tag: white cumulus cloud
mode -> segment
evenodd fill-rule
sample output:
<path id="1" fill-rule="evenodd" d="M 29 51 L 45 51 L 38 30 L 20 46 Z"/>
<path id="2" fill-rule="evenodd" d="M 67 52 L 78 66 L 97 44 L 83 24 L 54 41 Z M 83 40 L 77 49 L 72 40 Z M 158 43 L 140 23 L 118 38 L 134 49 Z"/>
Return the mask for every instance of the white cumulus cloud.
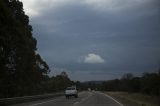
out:
<path id="1" fill-rule="evenodd" d="M 103 58 L 99 55 L 92 53 L 88 54 L 86 57 L 85 55 L 84 62 L 85 63 L 92 63 L 90 64 L 94 63 L 92 64 L 97 63 L 104 63 L 105 62 Z"/>

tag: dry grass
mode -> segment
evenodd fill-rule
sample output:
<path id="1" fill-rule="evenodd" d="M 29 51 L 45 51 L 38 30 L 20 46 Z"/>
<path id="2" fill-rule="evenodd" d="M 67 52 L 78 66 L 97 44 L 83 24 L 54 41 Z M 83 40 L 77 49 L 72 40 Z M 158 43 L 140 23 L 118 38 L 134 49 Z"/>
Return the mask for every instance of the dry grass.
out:
<path id="1" fill-rule="evenodd" d="M 138 93 L 134 93 L 120 92 L 106 92 L 106 93 L 116 99 L 123 104 L 125 105 L 123 106 L 160 106 L 160 98 L 158 97 L 149 96 Z"/>

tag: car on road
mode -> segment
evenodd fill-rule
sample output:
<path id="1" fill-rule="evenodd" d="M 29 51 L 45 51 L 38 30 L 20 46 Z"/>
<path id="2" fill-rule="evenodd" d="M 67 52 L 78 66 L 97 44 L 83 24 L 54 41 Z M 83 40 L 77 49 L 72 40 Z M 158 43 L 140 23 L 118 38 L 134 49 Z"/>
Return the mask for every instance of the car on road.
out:
<path id="1" fill-rule="evenodd" d="M 67 99 L 68 98 L 72 96 L 75 96 L 73 97 L 78 98 L 78 92 L 75 86 L 71 86 L 73 87 L 67 87 L 65 91 L 65 95 Z"/>

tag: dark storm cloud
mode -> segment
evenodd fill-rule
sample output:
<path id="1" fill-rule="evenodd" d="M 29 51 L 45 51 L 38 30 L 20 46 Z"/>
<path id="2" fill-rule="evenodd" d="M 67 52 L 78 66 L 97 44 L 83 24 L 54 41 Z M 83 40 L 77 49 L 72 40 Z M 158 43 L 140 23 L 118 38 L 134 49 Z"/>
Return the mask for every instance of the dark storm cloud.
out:
<path id="1" fill-rule="evenodd" d="M 133 5 L 129 2 L 124 2 L 124 4 L 118 3 L 116 5 L 118 9 L 111 10 L 107 10 L 107 8 L 100 9 L 99 7 L 95 8 L 96 6 L 83 3 L 75 2 L 71 2 L 61 5 L 54 7 L 47 8 L 41 11 L 39 15 L 31 18 L 31 23 L 34 30 L 34 34 L 38 41 L 38 51 L 46 61 L 54 72 L 54 68 L 61 68 L 70 71 L 69 75 L 76 80 L 91 80 L 96 77 L 98 77 L 97 80 L 104 79 L 116 78 L 120 77 L 123 73 L 131 72 L 136 74 L 145 72 L 146 71 L 155 71 L 159 67 L 160 61 L 160 11 L 159 4 L 158 0 L 146 0 L 138 2 Z M 94 64 L 85 63 L 81 57 L 86 56 L 91 53 L 97 54 L 102 57 L 105 61 L 104 63 Z M 79 75 L 78 74 L 83 76 L 76 78 L 75 75 Z M 122 9 L 123 5 L 126 5 Z"/>

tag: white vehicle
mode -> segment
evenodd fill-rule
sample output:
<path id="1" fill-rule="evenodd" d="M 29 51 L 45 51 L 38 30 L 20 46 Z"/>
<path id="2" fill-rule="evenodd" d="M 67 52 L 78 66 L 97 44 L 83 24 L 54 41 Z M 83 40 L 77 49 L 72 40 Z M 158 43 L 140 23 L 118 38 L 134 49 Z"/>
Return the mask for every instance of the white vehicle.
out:
<path id="1" fill-rule="evenodd" d="M 76 87 L 72 86 L 74 87 L 67 87 L 66 91 L 65 89 L 65 94 L 66 98 L 69 98 L 71 96 L 75 96 L 73 97 L 78 98 L 78 93 Z"/>

